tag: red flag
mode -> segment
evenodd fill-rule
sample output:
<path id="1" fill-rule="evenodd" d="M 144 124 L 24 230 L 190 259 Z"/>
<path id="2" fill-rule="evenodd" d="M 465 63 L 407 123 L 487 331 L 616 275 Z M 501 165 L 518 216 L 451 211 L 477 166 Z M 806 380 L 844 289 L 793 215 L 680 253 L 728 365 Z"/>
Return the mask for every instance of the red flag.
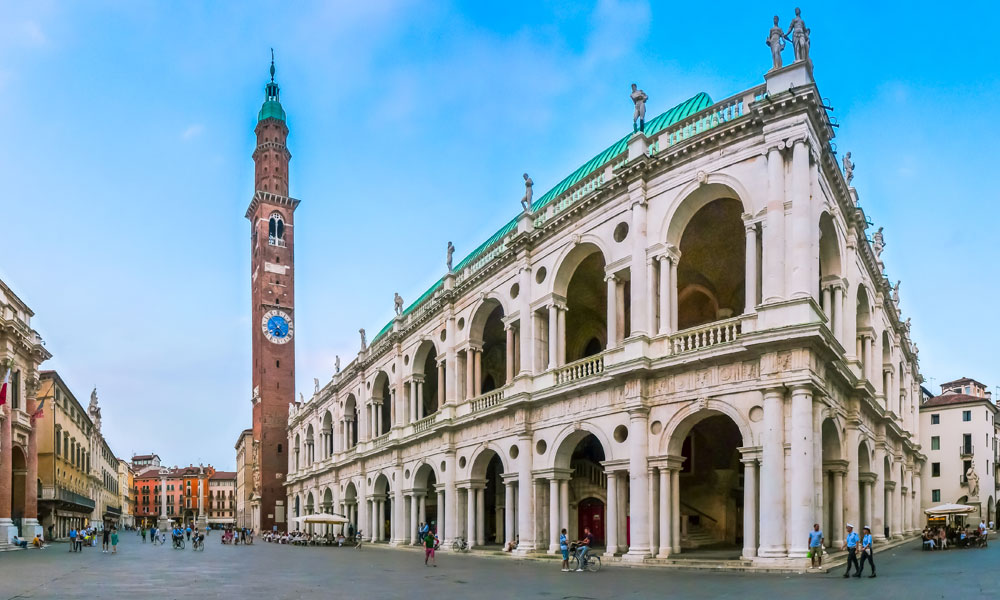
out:
<path id="1" fill-rule="evenodd" d="M 36 410 L 31 416 L 31 420 L 33 423 L 36 418 L 42 418 L 44 414 L 43 411 L 43 407 L 45 402 L 45 398 L 42 398 L 38 405 Z"/>
<path id="2" fill-rule="evenodd" d="M 7 389 L 9 384 L 10 372 L 10 367 L 8 367 L 3 380 L 0 384 L 0 405 L 6 404 L 7 394 Z"/>

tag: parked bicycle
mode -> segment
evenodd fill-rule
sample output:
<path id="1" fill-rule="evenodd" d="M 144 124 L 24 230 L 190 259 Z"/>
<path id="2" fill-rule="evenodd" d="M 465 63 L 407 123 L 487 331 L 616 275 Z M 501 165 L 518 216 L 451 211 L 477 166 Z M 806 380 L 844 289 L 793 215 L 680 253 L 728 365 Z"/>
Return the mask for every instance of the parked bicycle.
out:
<path id="1" fill-rule="evenodd" d="M 470 552 L 470 547 L 468 543 L 465 539 L 461 537 L 456 537 L 452 544 L 452 550 L 456 552 Z"/>

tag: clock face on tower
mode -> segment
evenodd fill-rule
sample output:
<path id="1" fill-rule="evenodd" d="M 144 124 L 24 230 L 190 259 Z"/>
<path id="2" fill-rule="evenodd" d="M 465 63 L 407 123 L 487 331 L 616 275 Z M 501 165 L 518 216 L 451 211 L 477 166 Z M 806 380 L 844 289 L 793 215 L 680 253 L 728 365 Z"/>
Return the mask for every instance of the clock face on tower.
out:
<path id="1" fill-rule="evenodd" d="M 261 326 L 264 334 L 271 343 L 284 344 L 291 340 L 293 336 L 293 326 L 291 317 L 286 312 L 276 309 L 272 309 L 263 315 Z"/>

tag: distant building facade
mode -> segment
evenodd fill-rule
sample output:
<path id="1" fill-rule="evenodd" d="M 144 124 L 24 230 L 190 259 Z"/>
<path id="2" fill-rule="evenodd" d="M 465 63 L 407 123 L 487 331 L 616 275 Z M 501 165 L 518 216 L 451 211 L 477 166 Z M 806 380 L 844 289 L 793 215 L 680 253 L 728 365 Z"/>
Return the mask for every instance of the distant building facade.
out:
<path id="1" fill-rule="evenodd" d="M 226 526 L 232 526 L 236 524 L 236 472 L 217 471 L 208 479 L 209 489 L 208 518 L 208 524 L 216 529 Z"/>
<path id="2" fill-rule="evenodd" d="M 251 454 L 253 443 L 253 429 L 245 429 L 240 435 L 235 446 L 236 452 L 236 523 L 238 527 L 245 528 L 255 527 L 250 510 L 250 502 L 252 490 L 252 458 Z"/>

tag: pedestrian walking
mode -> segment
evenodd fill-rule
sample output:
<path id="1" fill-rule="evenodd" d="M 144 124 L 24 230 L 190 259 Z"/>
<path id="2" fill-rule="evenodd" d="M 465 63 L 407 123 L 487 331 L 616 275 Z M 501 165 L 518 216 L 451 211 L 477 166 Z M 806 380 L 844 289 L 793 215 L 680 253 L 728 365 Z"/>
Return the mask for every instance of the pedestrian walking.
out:
<path id="1" fill-rule="evenodd" d="M 813 530 L 809 532 L 809 554 L 811 561 L 811 567 L 815 568 L 822 566 L 822 558 L 824 537 L 819 525 L 818 523 L 813 525 Z"/>
<path id="2" fill-rule="evenodd" d="M 428 529 L 424 534 L 423 540 L 425 548 L 425 566 L 429 565 L 427 560 L 431 560 L 432 566 L 436 568 L 435 547 L 435 537 Z"/>
<path id="3" fill-rule="evenodd" d="M 112 554 L 117 554 L 117 547 L 119 539 L 119 536 L 116 529 L 112 529 L 110 538 L 112 549 Z"/>
<path id="4" fill-rule="evenodd" d="M 568 561 L 569 557 L 569 550 L 567 532 L 567 528 L 562 528 L 559 538 L 559 543 L 562 556 L 562 565 L 561 572 L 569 572 L 569 565 Z"/>
<path id="5" fill-rule="evenodd" d="M 864 570 L 866 559 L 871 565 L 871 574 L 868 578 L 876 578 L 875 565 L 873 558 L 872 537 L 870 527 L 866 526 L 864 528 L 864 535 L 861 542 L 862 547 L 860 564 L 857 577 L 860 577 Z"/>
<path id="6" fill-rule="evenodd" d="M 110 533 L 110 529 L 104 527 L 102 534 L 102 553 L 109 553 Z"/>
<path id="7" fill-rule="evenodd" d="M 72 552 L 76 551 L 76 544 L 77 530 L 74 528 L 72 528 L 69 533 L 70 548 L 68 552 Z"/>
<path id="8" fill-rule="evenodd" d="M 846 525 L 847 534 L 845 542 L 842 548 L 848 551 L 847 569 L 842 577 L 847 578 L 850 576 L 851 565 L 854 564 L 856 571 L 854 576 L 860 578 L 860 567 L 857 555 L 857 551 L 860 541 L 858 534 L 854 532 L 851 524 Z"/>
<path id="9" fill-rule="evenodd" d="M 142 538 L 142 543 L 146 543 L 146 538 L 147 532 L 145 526 L 143 526 L 140 530 L 141 540 Z"/>

